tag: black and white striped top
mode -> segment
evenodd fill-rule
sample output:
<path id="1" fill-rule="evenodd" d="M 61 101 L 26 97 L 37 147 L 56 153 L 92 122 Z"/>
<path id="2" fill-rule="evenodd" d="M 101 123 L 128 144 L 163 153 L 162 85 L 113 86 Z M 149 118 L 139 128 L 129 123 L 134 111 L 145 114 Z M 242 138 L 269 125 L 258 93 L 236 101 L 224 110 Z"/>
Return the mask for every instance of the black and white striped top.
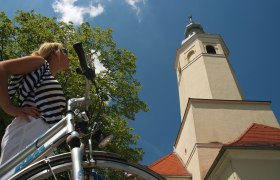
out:
<path id="1" fill-rule="evenodd" d="M 20 107 L 30 107 L 28 106 L 36 107 L 39 109 L 43 120 L 50 124 L 58 122 L 62 117 L 64 113 L 66 106 L 66 99 L 63 92 L 61 85 L 59 83 L 52 75 L 49 68 L 49 64 L 46 60 L 45 63 L 41 67 L 34 71 L 28 74 L 22 75 L 16 75 L 12 76 L 9 82 L 8 90 L 10 97 L 14 96 L 17 93 L 19 97 L 18 102 Z"/>

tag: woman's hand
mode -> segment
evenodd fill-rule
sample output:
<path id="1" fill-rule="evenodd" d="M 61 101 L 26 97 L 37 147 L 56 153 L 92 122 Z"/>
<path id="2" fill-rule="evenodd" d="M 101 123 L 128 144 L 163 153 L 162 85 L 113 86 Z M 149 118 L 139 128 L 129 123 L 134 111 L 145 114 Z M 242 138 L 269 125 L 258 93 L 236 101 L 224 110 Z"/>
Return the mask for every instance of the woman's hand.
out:
<path id="1" fill-rule="evenodd" d="M 40 115 L 39 109 L 35 107 L 19 107 L 11 106 L 7 108 L 6 107 L 5 112 L 8 114 L 15 117 L 19 117 L 24 120 L 29 121 L 28 115 L 29 116 L 31 116 L 35 118 L 39 117 Z"/>

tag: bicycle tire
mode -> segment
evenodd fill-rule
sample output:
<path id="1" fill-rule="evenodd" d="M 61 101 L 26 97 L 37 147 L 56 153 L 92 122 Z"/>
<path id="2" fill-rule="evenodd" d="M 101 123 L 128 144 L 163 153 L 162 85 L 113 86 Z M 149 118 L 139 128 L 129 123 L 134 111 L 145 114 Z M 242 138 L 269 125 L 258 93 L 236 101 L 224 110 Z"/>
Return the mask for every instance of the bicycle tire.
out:
<path id="1" fill-rule="evenodd" d="M 94 162 L 89 162 L 88 160 L 89 154 L 87 151 L 83 159 L 83 168 L 95 168 L 99 167 L 102 168 L 111 168 L 124 171 L 131 174 L 139 176 L 141 178 L 149 180 L 149 179 L 154 180 L 164 180 L 165 178 L 145 166 L 135 163 L 128 162 L 117 155 L 117 154 L 99 151 L 92 152 Z M 67 153 L 61 154 L 47 158 L 48 163 L 44 159 L 34 163 L 25 168 L 11 177 L 12 180 L 23 179 L 44 179 L 50 177 L 53 173 L 57 174 L 62 172 L 72 170 L 72 165 L 71 152 Z M 52 168 L 52 172 L 50 169 L 49 164 Z"/>

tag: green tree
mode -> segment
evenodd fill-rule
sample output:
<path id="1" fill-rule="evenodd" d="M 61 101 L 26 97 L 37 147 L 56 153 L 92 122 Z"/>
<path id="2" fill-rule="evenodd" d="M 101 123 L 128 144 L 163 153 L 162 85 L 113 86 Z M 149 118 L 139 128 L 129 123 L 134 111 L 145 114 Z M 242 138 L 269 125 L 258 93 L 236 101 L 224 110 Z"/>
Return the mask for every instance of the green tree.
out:
<path id="1" fill-rule="evenodd" d="M 9 19 L 2 11 L 0 14 L 0 45 L 4 59 L 10 59 L 31 54 L 35 50 L 44 42 L 62 42 L 69 51 L 69 56 L 71 60 L 72 72 L 65 72 L 59 75 L 58 78 L 64 89 L 67 98 L 74 97 L 82 97 L 84 93 L 84 78 L 73 72 L 79 65 L 77 56 L 72 46 L 75 42 L 82 42 L 90 66 L 94 67 L 94 59 L 98 59 L 106 69 L 96 75 L 96 83 L 98 91 L 93 87 L 91 93 L 92 102 L 88 110 L 91 122 L 95 121 L 98 122 L 101 129 L 114 135 L 114 140 L 107 146 L 105 150 L 121 154 L 122 157 L 134 162 L 141 161 L 144 151 L 140 148 L 135 148 L 139 136 L 132 133 L 133 129 L 128 127 L 128 120 L 134 120 L 137 112 L 142 111 L 148 111 L 147 105 L 139 99 L 138 93 L 141 88 L 141 84 L 136 80 L 134 76 L 136 72 L 136 57 L 128 50 L 118 48 L 112 37 L 113 29 L 108 29 L 102 30 L 98 27 L 91 27 L 89 23 L 84 23 L 77 27 L 72 23 L 57 22 L 56 17 L 50 18 L 34 12 L 26 12 L 19 10 L 13 19 Z M 0 137 L 2 138 L 5 126 L 11 122 L 11 118 L 1 111 L 0 114 Z"/>

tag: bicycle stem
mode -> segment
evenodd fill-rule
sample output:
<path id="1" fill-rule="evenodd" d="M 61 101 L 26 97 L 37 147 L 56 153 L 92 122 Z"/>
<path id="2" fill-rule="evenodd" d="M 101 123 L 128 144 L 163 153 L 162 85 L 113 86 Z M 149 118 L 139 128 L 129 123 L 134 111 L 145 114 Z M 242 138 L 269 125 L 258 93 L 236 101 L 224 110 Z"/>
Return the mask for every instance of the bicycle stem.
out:
<path id="1" fill-rule="evenodd" d="M 67 111 L 71 111 L 77 106 L 85 106 L 85 107 L 87 110 L 90 103 L 90 79 L 89 81 L 86 77 L 85 79 L 86 81 L 85 96 L 80 98 L 72 98 L 68 100 L 67 109 Z"/>

